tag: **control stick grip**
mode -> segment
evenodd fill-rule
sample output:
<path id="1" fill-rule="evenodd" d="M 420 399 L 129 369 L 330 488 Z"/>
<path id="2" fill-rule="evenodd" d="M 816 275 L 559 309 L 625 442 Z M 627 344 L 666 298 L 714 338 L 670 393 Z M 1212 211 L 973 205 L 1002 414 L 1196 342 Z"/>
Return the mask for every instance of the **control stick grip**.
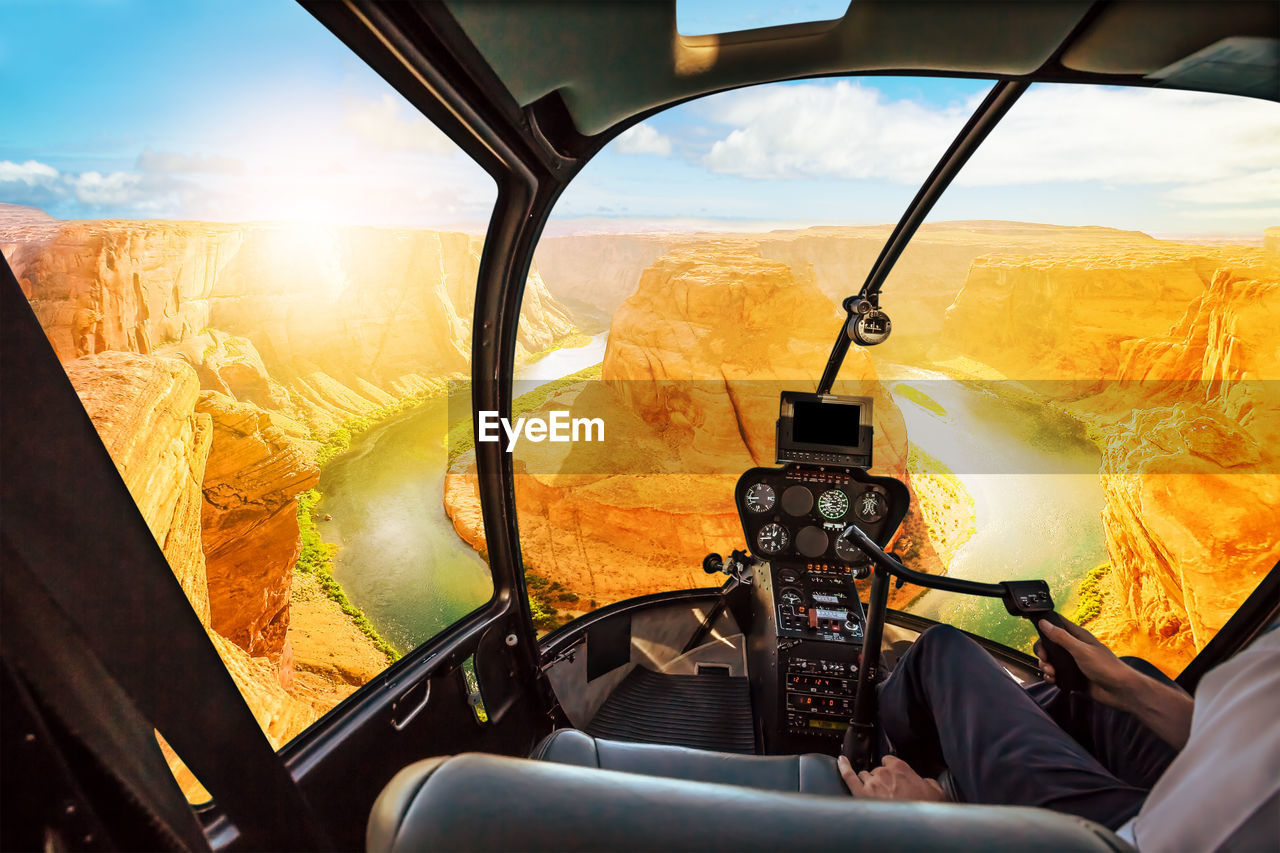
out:
<path id="1" fill-rule="evenodd" d="M 1071 654 L 1066 649 L 1048 639 L 1039 624 L 1039 620 L 1044 620 L 1063 630 L 1068 630 L 1062 617 L 1055 612 L 1051 611 L 1032 618 L 1047 660 L 1054 667 L 1054 683 L 1063 691 L 1088 692 L 1088 680 Z"/>
<path id="2" fill-rule="evenodd" d="M 1038 623 L 1042 619 L 1064 630 L 1068 630 L 1062 617 L 1054 611 L 1050 590 L 1046 582 L 1042 580 L 1008 581 L 999 584 L 1004 590 L 1003 601 L 1009 613 L 1029 620 L 1038 633 L 1047 660 L 1054 668 L 1054 683 L 1064 691 L 1087 692 L 1088 680 L 1071 654 L 1065 649 L 1047 638 Z"/>

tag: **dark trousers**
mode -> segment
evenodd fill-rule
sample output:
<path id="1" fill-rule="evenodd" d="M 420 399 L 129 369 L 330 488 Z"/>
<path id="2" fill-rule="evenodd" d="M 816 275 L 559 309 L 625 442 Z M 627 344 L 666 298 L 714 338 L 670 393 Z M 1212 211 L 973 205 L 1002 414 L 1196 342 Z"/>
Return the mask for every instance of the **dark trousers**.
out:
<path id="1" fill-rule="evenodd" d="M 1042 807 L 1081 816 L 1115 829 L 1137 813 L 1152 786 L 1176 754 L 1176 750 L 1134 717 L 1048 683 L 1022 688 L 977 644 L 955 628 L 938 626 L 927 629 L 907 652 L 879 691 L 879 712 L 886 748 L 927 777 L 948 768 L 961 797 L 968 802 Z M 1125 658 L 1127 664 L 1167 682 L 1166 677 L 1144 660 Z"/>

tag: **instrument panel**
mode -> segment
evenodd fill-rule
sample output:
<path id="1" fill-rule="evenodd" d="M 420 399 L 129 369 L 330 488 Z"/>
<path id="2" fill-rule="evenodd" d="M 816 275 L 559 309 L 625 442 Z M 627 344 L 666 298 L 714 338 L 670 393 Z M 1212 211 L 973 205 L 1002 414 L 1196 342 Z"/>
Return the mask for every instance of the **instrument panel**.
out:
<path id="1" fill-rule="evenodd" d="M 854 544 L 840 535 L 850 525 L 858 526 L 879 544 L 884 545 L 905 516 L 910 496 L 905 486 L 896 479 L 873 477 L 860 468 L 790 464 L 780 468 L 752 468 L 740 478 L 734 495 L 750 552 L 770 565 L 770 582 L 778 637 L 860 644 L 865 617 L 852 585 L 853 578 L 869 574 L 870 562 Z"/>
<path id="2" fill-rule="evenodd" d="M 753 704 L 759 710 L 766 751 L 782 753 L 836 750 L 851 717 L 866 619 L 853 579 L 870 574 L 871 564 L 862 551 L 840 535 L 854 524 L 883 547 L 906 516 L 910 493 L 900 480 L 870 476 L 863 468 L 793 463 L 777 468 L 754 468 L 741 475 L 735 490 L 736 505 L 749 549 L 756 558 L 751 585 L 755 625 L 750 635 Z"/>
<path id="3" fill-rule="evenodd" d="M 852 566 L 866 564 L 866 558 L 858 548 L 839 536 L 850 523 L 858 526 L 882 547 L 905 515 L 908 498 L 905 486 L 897 480 L 870 476 L 860 469 L 791 464 L 777 469 L 757 468 L 747 471 L 739 480 L 735 494 L 739 513 L 750 551 L 760 559 L 832 562 Z"/>

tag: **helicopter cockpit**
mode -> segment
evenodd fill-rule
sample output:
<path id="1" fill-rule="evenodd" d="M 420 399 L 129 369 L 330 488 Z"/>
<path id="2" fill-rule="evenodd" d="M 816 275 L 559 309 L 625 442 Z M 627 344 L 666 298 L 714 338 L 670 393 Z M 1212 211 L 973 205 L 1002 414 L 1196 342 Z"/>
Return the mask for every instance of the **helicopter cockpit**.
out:
<path id="1" fill-rule="evenodd" d="M 961 640 L 1008 685 L 1079 700 L 1089 681 L 1051 635 L 1071 622 L 1193 695 L 1207 672 L 1245 650 L 1280 613 L 1280 402 L 1276 395 L 1280 238 L 1273 195 L 1280 169 L 1280 8 L 1273 2 L 854 2 L 819 20 L 760 25 L 754 3 L 738 27 L 686 24 L 684 0 L 599 2 L 415 0 L 112 4 L 70 0 L 9 9 L 4 50 L 32 72 L 0 147 L 3 466 L 0 849 L 773 850 L 790 847 L 1128 851 L 1110 826 L 1050 808 L 982 804 L 945 764 L 918 768 L 938 802 L 851 799 L 848 770 L 869 772 L 891 755 L 881 697 L 938 635 Z"/>

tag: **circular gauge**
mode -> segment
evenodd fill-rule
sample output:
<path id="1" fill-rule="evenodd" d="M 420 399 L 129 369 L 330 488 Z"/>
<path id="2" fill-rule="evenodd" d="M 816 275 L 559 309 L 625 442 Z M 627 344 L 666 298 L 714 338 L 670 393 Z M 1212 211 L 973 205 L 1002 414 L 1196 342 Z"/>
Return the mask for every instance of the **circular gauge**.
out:
<path id="1" fill-rule="evenodd" d="M 747 508 L 751 511 L 757 513 L 767 512 L 773 509 L 776 501 L 776 494 L 773 487 L 765 483 L 758 483 L 751 486 L 746 492 L 744 498 Z"/>
<path id="2" fill-rule="evenodd" d="M 784 491 L 781 498 L 781 504 L 784 511 L 793 516 L 802 516 L 808 513 L 813 508 L 814 502 L 813 494 L 806 486 L 794 485 Z"/>
<path id="3" fill-rule="evenodd" d="M 878 492 L 870 489 L 858 496 L 854 503 L 855 513 L 860 520 L 869 523 L 874 523 L 883 519 L 887 512 L 887 502 L 884 496 Z"/>
<path id="4" fill-rule="evenodd" d="M 828 534 L 823 529 L 816 526 L 807 526 L 799 531 L 796 538 L 796 548 L 804 556 L 814 558 L 821 556 L 826 552 L 829 541 Z"/>
<path id="5" fill-rule="evenodd" d="M 784 589 L 781 593 L 779 597 L 782 603 L 795 607 L 800 605 L 803 599 L 799 592 L 793 589 Z"/>
<path id="6" fill-rule="evenodd" d="M 778 573 L 778 578 L 781 583 L 788 584 L 795 584 L 799 582 L 799 577 L 798 573 L 790 569 L 783 569 Z"/>
<path id="7" fill-rule="evenodd" d="M 867 313 L 859 315 L 853 321 L 850 335 L 859 345 L 870 346 L 880 344 L 888 338 L 892 329 L 892 321 L 882 310 L 874 309 Z"/>
<path id="8" fill-rule="evenodd" d="M 860 563 L 867 560 L 866 555 L 848 538 L 841 536 L 836 539 L 834 546 L 835 553 L 840 559 L 850 563 Z"/>
<path id="9" fill-rule="evenodd" d="M 777 554 L 784 550 L 788 545 L 790 541 L 789 535 L 785 527 L 777 523 L 770 523 L 763 526 L 759 531 L 756 538 L 757 547 L 766 554 Z"/>
<path id="10" fill-rule="evenodd" d="M 849 508 L 849 498 L 844 492 L 838 489 L 830 489 L 820 496 L 817 503 L 819 511 L 825 518 L 833 520 L 838 519 L 845 515 Z"/>

